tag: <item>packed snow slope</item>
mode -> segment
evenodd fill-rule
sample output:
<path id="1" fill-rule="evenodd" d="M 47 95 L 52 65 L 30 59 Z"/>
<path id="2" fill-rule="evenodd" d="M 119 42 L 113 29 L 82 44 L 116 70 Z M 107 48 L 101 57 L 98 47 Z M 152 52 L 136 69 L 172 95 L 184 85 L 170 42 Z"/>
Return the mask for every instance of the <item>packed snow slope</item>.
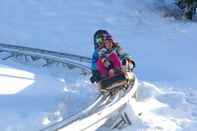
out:
<path id="1" fill-rule="evenodd" d="M 145 130 L 153 129 L 160 130 L 190 130 L 194 131 L 196 128 L 197 115 L 195 112 L 197 108 L 197 91 L 196 87 L 197 75 L 197 62 L 195 58 L 197 55 L 196 51 L 197 47 L 196 43 L 197 23 L 185 20 L 178 20 L 171 16 L 165 17 L 167 12 L 164 7 L 175 8 L 175 6 L 172 6 L 173 0 L 123 0 L 119 1 L 115 0 L 89 0 L 83 1 L 61 0 L 56 1 L 42 0 L 16 0 L 14 1 L 0 0 L 0 42 L 12 44 L 65 52 L 70 52 L 91 57 L 93 50 L 92 37 L 94 32 L 98 29 L 105 29 L 111 32 L 116 42 L 117 40 L 121 45 L 133 58 L 137 62 L 136 73 L 141 82 L 140 86 L 141 92 L 139 100 L 136 104 L 136 111 L 142 114 L 137 126 L 127 128 L 136 130 L 142 128 Z M 28 83 L 29 85 L 33 76 L 28 77 Z M 32 107 L 33 111 L 40 107 Z M 1 61 L 3 68 L 6 64 Z M 7 93 L 12 93 L 15 91 L 7 91 Z M 7 107 L 7 111 L 12 108 Z M 5 92 L 2 88 L 1 92 Z M 67 105 L 72 104 L 68 102 Z"/>

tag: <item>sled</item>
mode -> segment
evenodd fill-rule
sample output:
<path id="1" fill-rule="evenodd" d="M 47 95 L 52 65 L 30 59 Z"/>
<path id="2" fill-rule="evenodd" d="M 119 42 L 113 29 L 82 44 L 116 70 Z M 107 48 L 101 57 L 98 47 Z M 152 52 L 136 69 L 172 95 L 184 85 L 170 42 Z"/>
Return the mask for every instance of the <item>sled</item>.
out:
<path id="1" fill-rule="evenodd" d="M 101 92 L 114 92 L 116 90 L 126 89 L 133 84 L 134 80 L 134 76 L 133 72 L 126 72 L 126 73 L 114 76 L 115 77 L 109 78 L 108 78 L 101 80 L 97 83 Z"/>

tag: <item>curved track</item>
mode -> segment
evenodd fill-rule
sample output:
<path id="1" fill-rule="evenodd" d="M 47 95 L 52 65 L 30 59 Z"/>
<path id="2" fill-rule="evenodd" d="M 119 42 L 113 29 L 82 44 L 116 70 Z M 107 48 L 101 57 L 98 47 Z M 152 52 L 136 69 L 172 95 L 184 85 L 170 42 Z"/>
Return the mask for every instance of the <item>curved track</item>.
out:
<path id="1" fill-rule="evenodd" d="M 93 103 L 88 107 L 84 110 L 73 116 L 72 116 L 68 119 L 62 120 L 62 121 L 46 127 L 46 128 L 40 130 L 44 131 L 65 130 L 72 130 L 78 128 L 77 130 L 93 130 L 97 128 L 103 124 L 112 116 L 114 112 L 118 111 L 124 107 L 131 97 L 133 97 L 137 89 L 137 80 L 136 78 L 132 86 L 126 90 L 123 91 L 118 93 L 114 96 L 112 96 L 109 94 L 100 94 L 94 103 Z M 48 66 L 54 63 L 61 63 L 64 67 L 65 65 L 71 68 L 80 68 L 85 75 L 90 74 L 90 65 L 91 59 L 87 57 L 77 55 L 73 54 L 51 51 L 40 49 L 26 47 L 13 45 L 5 44 L 0 43 L 0 52 L 3 53 L 5 52 L 8 55 L 1 59 L 6 60 L 12 58 L 17 58 L 20 56 L 24 56 L 25 59 L 30 58 L 34 62 L 35 62 L 40 59 L 41 59 L 45 60 L 46 64 L 42 65 L 43 67 Z"/>

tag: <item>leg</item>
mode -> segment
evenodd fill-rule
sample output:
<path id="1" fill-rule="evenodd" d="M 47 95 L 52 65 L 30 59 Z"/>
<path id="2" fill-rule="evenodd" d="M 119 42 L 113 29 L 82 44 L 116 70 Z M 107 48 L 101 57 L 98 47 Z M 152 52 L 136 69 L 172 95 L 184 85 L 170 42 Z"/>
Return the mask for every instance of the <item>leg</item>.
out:
<path id="1" fill-rule="evenodd" d="M 112 62 L 113 68 L 117 69 L 121 69 L 122 63 L 121 65 L 121 60 L 120 59 L 116 53 L 111 53 L 109 57 L 110 61 Z"/>
<path id="2" fill-rule="evenodd" d="M 101 78 L 107 77 L 108 73 L 108 70 L 106 68 L 104 64 L 103 64 L 101 59 L 99 59 L 96 64 L 96 66 Z"/>

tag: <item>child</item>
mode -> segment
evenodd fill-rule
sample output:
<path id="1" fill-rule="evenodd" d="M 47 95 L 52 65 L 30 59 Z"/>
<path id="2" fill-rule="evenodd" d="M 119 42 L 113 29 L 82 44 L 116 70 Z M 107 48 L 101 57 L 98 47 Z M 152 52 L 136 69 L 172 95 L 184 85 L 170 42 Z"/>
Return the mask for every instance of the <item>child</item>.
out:
<path id="1" fill-rule="evenodd" d="M 99 58 L 96 64 L 96 66 L 101 78 L 112 77 L 121 72 L 121 61 L 119 57 L 116 52 L 115 53 L 112 49 L 113 45 L 113 41 L 112 41 L 111 37 L 108 37 L 104 38 L 104 43 L 103 47 L 99 50 Z"/>
<path id="2" fill-rule="evenodd" d="M 102 78 L 103 77 L 111 76 L 117 72 L 121 72 L 119 70 L 119 68 L 122 68 L 123 66 L 121 67 L 121 64 L 125 66 L 126 63 L 130 62 L 132 66 L 132 70 L 135 66 L 135 62 L 130 58 L 128 54 L 123 51 L 123 50 L 119 45 L 119 44 L 113 41 L 111 35 L 105 30 L 99 30 L 95 32 L 94 37 L 94 45 L 95 49 L 93 54 L 92 57 L 92 65 L 91 63 L 92 76 L 90 79 L 92 83 L 100 81 Z M 107 50 L 106 55 L 107 53 L 106 57 L 103 56 L 105 56 L 104 54 L 101 58 L 102 50 L 105 52 L 104 50 Z M 110 53 L 111 55 L 111 56 L 109 55 Z M 113 69 L 113 70 L 110 69 L 114 68 Z M 102 74 L 102 76 L 99 75 Z M 118 55 L 118 59 L 117 57 Z M 105 48 L 106 47 L 108 48 Z"/>

